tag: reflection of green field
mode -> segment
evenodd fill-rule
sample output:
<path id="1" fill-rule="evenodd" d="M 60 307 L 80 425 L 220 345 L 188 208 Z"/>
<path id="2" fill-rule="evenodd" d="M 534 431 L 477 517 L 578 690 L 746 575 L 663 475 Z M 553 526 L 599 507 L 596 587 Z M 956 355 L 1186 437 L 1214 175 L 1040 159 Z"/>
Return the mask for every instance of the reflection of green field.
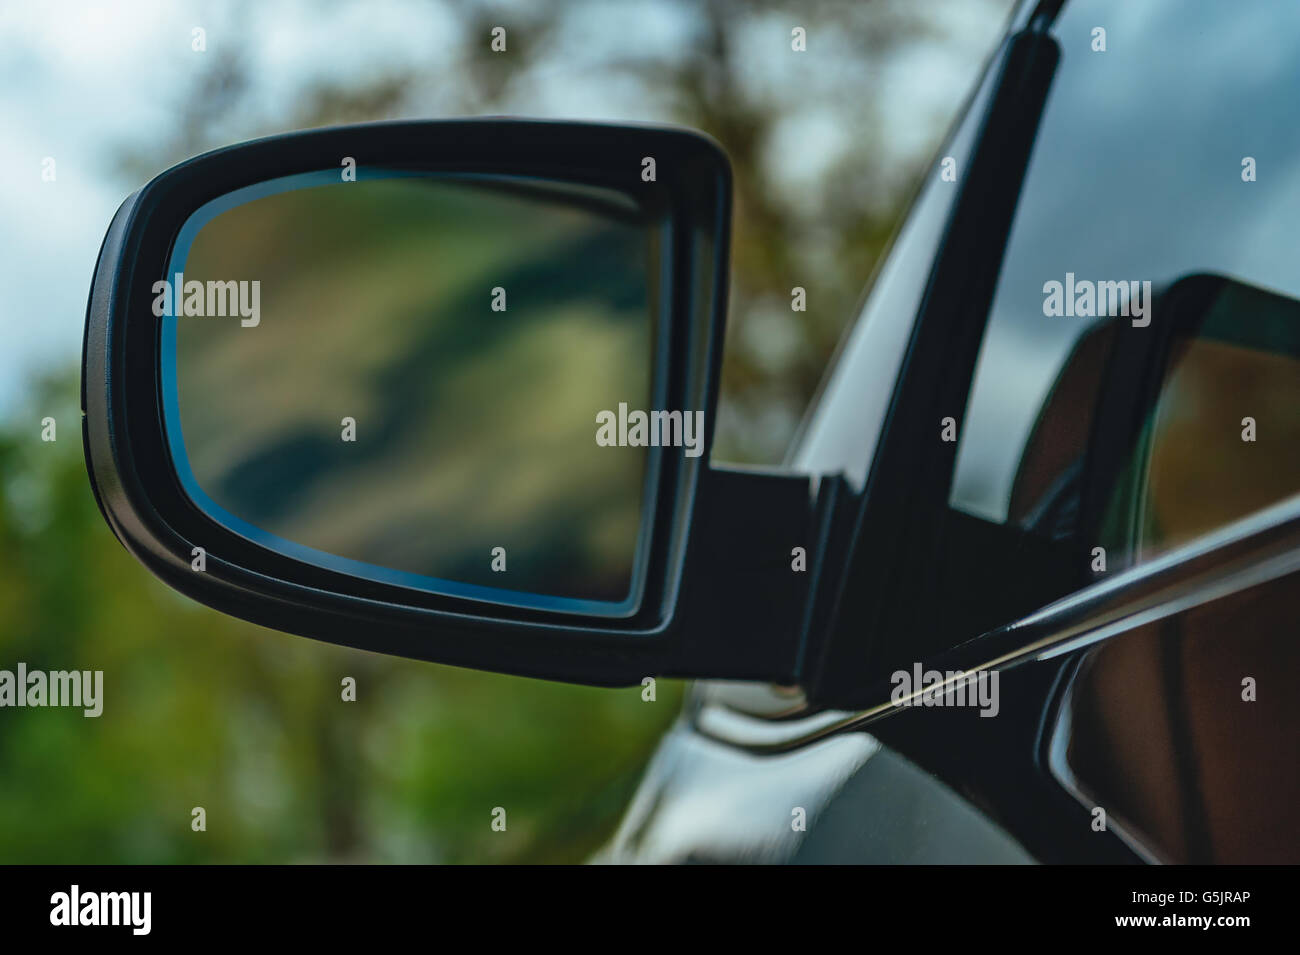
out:
<path id="1" fill-rule="evenodd" d="M 599 448 L 594 441 L 596 412 L 622 401 L 648 406 L 651 345 L 645 233 L 577 209 L 420 178 L 321 187 L 258 199 L 218 217 L 200 231 L 185 268 L 186 279 L 261 279 L 261 323 L 254 329 L 224 318 L 179 320 L 178 369 L 183 427 L 194 473 L 208 494 L 227 510 L 275 534 L 332 553 L 417 573 L 525 590 L 607 599 L 625 596 L 639 521 L 645 457 L 640 450 Z M 506 578 L 490 572 L 488 552 L 499 545 L 510 555 Z M 339 440 L 344 416 L 357 419 L 356 444 Z M 508 311 L 491 311 L 491 289 L 506 288 Z"/>

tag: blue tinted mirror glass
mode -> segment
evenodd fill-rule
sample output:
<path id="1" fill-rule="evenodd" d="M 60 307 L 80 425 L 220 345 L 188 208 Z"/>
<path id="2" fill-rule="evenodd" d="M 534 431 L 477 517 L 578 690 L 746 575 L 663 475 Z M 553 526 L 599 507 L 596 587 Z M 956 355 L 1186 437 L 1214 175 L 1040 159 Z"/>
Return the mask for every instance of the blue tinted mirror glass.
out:
<path id="1" fill-rule="evenodd" d="M 505 178 L 362 172 L 348 182 L 346 169 L 287 177 L 222 196 L 191 215 L 176 242 L 166 280 L 153 288 L 162 326 L 162 384 L 166 432 L 180 481 L 195 504 L 215 520 L 260 545 L 331 570 L 429 591 L 531 607 L 607 615 L 631 615 L 640 599 L 660 449 L 598 440 L 599 423 L 623 409 L 662 408 L 665 224 L 620 194 L 564 184 Z"/>

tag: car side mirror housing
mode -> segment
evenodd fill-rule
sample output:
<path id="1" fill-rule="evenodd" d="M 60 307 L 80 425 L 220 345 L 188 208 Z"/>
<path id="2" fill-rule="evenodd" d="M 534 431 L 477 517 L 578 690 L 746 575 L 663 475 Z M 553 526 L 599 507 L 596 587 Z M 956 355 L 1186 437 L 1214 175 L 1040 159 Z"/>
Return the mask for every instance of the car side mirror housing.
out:
<path id="1" fill-rule="evenodd" d="M 294 133 L 218 150 L 163 172 L 123 203 L 110 226 L 92 280 L 83 361 L 84 441 L 88 472 L 104 517 L 127 549 L 170 586 L 214 608 L 272 628 L 360 648 L 467 667 L 599 685 L 628 685 L 654 675 L 793 681 L 837 482 L 824 480 L 816 498 L 806 476 L 709 467 L 725 321 L 731 195 L 729 163 L 721 148 L 702 135 L 678 129 L 493 119 L 375 124 Z"/>

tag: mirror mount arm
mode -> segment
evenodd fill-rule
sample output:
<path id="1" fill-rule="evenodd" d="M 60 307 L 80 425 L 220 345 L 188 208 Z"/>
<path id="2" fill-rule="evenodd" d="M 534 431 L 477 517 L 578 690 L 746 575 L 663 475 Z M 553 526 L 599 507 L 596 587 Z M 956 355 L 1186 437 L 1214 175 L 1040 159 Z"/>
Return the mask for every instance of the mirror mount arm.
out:
<path id="1" fill-rule="evenodd" d="M 809 475 L 749 468 L 709 467 L 702 472 L 695 509 L 697 524 L 691 536 L 678 615 L 677 649 L 667 676 L 760 681 L 784 685 L 799 684 L 807 659 L 816 659 L 815 635 L 825 629 L 827 615 L 818 594 L 834 593 L 827 580 L 838 563 L 832 558 L 845 543 L 835 531 L 847 522 L 837 519 L 857 497 L 840 475 L 815 478 Z"/>

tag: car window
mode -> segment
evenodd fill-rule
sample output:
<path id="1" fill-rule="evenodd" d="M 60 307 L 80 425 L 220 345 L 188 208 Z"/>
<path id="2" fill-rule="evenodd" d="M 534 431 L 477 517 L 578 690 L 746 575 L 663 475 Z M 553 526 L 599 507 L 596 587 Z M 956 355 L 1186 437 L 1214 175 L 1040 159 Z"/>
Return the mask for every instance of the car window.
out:
<path id="1" fill-rule="evenodd" d="M 1089 654 L 1069 690 L 1052 737 L 1051 770 L 1091 811 L 1104 810 L 1107 825 L 1147 856 L 1166 863 L 1295 864 L 1300 858 L 1295 821 L 1296 796 L 1300 791 L 1300 764 L 1293 758 L 1300 703 L 1285 677 L 1300 668 L 1300 644 L 1294 638 L 1293 598 L 1299 579 L 1292 574 L 1108 640 Z"/>
<path id="2" fill-rule="evenodd" d="M 1292 121 L 1288 91 L 1300 88 L 1300 7 L 1248 0 L 1230 5 L 1211 2 L 1134 4 L 1118 0 L 1067 3 L 1051 31 L 1062 52 L 1029 165 L 961 424 L 939 578 L 941 591 L 969 624 L 970 635 L 1003 624 L 1128 563 L 1146 559 L 1300 489 L 1296 457 L 1294 302 L 1300 295 L 1293 250 L 1300 239 L 1300 126 Z M 1202 296 L 1180 338 L 1170 327 L 1190 282 Z M 976 557 L 1008 583 L 993 589 L 970 569 Z M 1223 280 L 1232 294 L 1216 305 L 1206 283 Z M 1282 319 L 1256 308 L 1265 298 Z"/>

